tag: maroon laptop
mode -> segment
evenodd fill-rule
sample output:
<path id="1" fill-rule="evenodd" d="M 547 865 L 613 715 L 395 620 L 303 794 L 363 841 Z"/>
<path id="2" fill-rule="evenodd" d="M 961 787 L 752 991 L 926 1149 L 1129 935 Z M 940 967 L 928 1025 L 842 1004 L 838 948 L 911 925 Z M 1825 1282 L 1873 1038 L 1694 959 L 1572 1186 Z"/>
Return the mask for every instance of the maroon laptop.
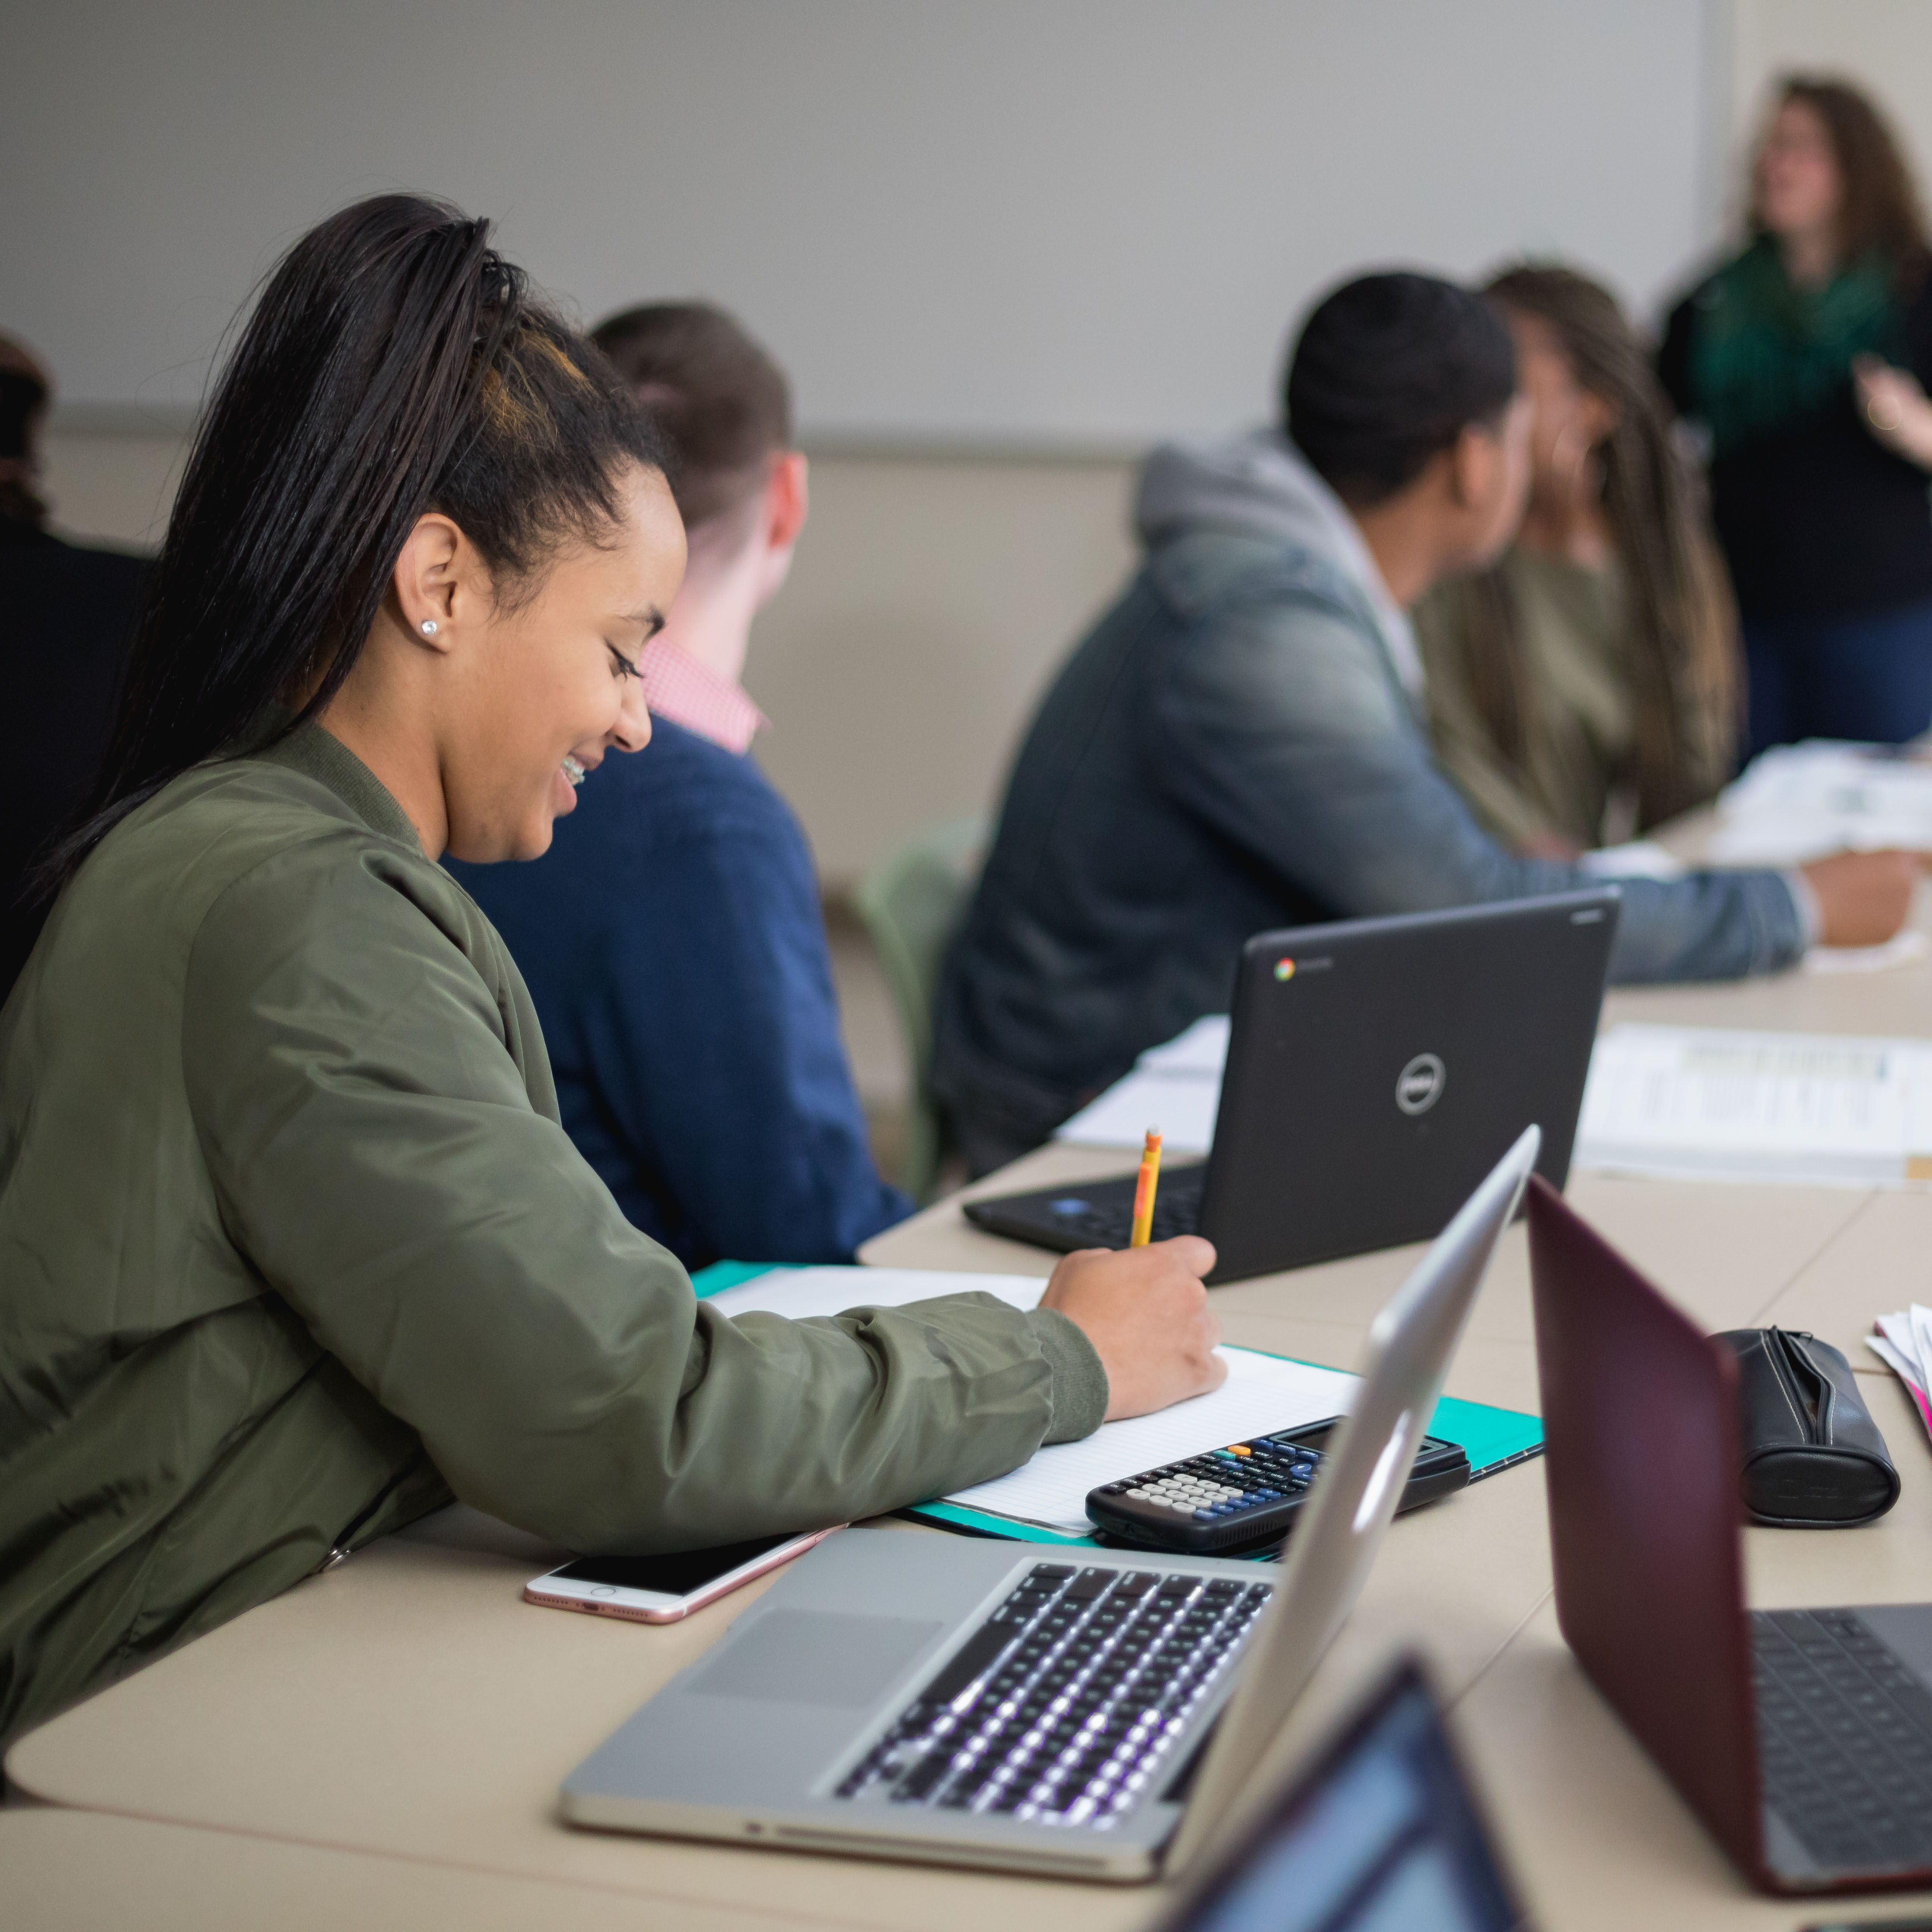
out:
<path id="1" fill-rule="evenodd" d="M 1532 1178 L 1528 1213 L 1557 1607 L 1562 1633 L 1584 1671 L 1740 1868 L 1760 1888 L 1782 1894 L 1913 1888 L 1932 1885 L 1932 1604 L 1747 1613 L 1744 1604 L 1735 1358 L 1691 1322 L 1540 1181 Z"/>

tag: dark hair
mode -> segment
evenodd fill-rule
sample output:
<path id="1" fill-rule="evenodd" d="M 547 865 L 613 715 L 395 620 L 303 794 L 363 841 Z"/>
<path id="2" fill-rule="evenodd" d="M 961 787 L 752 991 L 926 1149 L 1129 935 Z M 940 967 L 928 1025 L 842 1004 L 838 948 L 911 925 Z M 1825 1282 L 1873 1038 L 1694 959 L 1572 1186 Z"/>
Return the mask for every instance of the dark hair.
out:
<path id="1" fill-rule="evenodd" d="M 1628 662 L 1633 688 L 1634 772 L 1640 827 L 1650 827 L 1705 800 L 1730 772 L 1741 721 L 1736 616 L 1697 488 L 1671 436 L 1671 412 L 1643 346 L 1609 291 L 1574 270 L 1522 264 L 1497 274 L 1486 291 L 1504 310 L 1538 318 L 1553 331 L 1579 386 L 1610 406 L 1615 424 L 1595 448 L 1604 512 L 1624 581 Z M 1462 656 L 1472 697 L 1499 753 L 1512 764 L 1523 762 L 1543 692 L 1528 658 L 1504 574 L 1493 568 L 1466 585 Z"/>
<path id="2" fill-rule="evenodd" d="M 737 510 L 761 486 L 771 457 L 788 446 L 791 440 L 790 397 L 786 377 L 772 358 L 733 316 L 715 306 L 700 302 L 665 302 L 630 308 L 598 324 L 591 337 L 662 425 L 674 448 L 671 486 L 687 530 L 694 531 Z"/>
<path id="3" fill-rule="evenodd" d="M 352 204 L 299 239 L 269 277 L 229 357 L 194 441 L 141 620 L 102 772 L 86 819 L 49 860 L 45 882 L 57 884 L 120 818 L 194 764 L 251 748 L 278 700 L 299 708 L 277 736 L 317 712 L 341 686 L 364 644 L 410 530 L 426 512 L 447 514 L 478 548 L 500 599 L 514 600 L 566 541 L 600 541 L 621 516 L 618 476 L 631 463 L 661 468 L 665 453 L 655 427 L 604 359 L 531 293 L 524 274 L 486 245 L 489 224 L 424 197 L 391 194 Z"/>
<path id="4" fill-rule="evenodd" d="M 6 469 L 0 476 L 0 520 L 37 529 L 45 523 L 48 506 L 33 486 L 35 445 L 39 424 L 50 399 L 50 388 L 24 352 L 5 337 L 0 337 L 0 462 Z"/>
<path id="5" fill-rule="evenodd" d="M 1842 178 L 1843 197 L 1838 238 L 1840 260 L 1851 263 L 1876 254 L 1889 268 L 1901 285 L 1911 288 L 1923 278 L 1929 258 L 1925 224 L 1913 182 L 1898 141 L 1886 119 L 1868 96 L 1846 81 L 1826 76 L 1790 74 L 1778 82 L 1778 105 L 1796 103 L 1805 106 L 1819 116 Z M 1755 232 L 1764 232 L 1754 203 L 1750 224 Z"/>
<path id="6" fill-rule="evenodd" d="M 1495 422 L 1514 394 L 1516 380 L 1515 351 L 1507 328 L 1484 298 L 1444 280 L 1412 272 L 1384 272 L 1360 278 L 1333 290 L 1310 313 L 1292 352 L 1282 389 L 1284 428 L 1309 461 L 1344 500 L 1366 508 L 1391 497 L 1412 483 L 1439 452 L 1453 446 L 1466 428 Z"/>

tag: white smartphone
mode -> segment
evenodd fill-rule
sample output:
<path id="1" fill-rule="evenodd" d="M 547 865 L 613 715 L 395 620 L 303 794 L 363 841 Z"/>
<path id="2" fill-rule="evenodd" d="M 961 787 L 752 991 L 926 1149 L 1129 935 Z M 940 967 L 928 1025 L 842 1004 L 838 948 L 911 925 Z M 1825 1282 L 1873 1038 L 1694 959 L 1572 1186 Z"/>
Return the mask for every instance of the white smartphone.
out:
<path id="1" fill-rule="evenodd" d="M 674 1622 L 807 1551 L 832 1532 L 830 1528 L 800 1534 L 769 1537 L 717 1548 L 661 1556 L 590 1557 L 579 1559 L 530 1581 L 524 1592 L 525 1600 L 537 1605 L 655 1623 Z"/>

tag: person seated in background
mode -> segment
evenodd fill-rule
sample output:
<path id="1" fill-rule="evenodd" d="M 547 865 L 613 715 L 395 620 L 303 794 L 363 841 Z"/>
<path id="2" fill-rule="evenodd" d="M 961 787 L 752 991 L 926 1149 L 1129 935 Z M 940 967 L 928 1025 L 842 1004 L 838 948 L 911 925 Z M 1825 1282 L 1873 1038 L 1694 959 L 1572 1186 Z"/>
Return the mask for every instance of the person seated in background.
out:
<path id="1" fill-rule="evenodd" d="M 1488 284 L 1515 338 L 1521 389 L 1532 404 L 1528 504 L 1511 546 L 1490 570 L 1438 584 L 1412 611 L 1425 675 L 1428 724 L 1434 757 L 1486 832 L 1514 850 L 1548 858 L 1622 842 L 1711 798 L 1732 773 L 1742 701 L 1734 614 L 1694 481 L 1672 443 L 1670 411 L 1642 344 L 1608 290 L 1562 267 L 1519 266 Z"/>
<path id="2" fill-rule="evenodd" d="M 1932 254 L 1918 196 L 1898 138 L 1863 93 L 1839 80 L 1792 76 L 1784 80 L 1756 154 L 1747 247 L 1705 279 L 1671 312 L 1659 357 L 1660 376 L 1674 403 L 1708 434 L 1712 514 L 1740 608 L 1749 679 L 1749 752 L 1812 736 L 1903 742 L 1932 728 L 1932 520 L 1927 507 L 1932 424 Z"/>
<path id="3" fill-rule="evenodd" d="M 143 560 L 116 551 L 69 544 L 47 530 L 48 506 L 40 493 L 39 434 L 52 388 L 47 372 L 22 344 L 0 335 L 0 1004 L 3 1004 L 32 949 L 46 915 L 44 897 L 34 889 L 32 868 L 84 800 L 106 745 L 118 682 L 135 623 L 147 566 Z"/>
<path id="4" fill-rule="evenodd" d="M 540 1028 L 518 969 L 488 922 L 436 860 L 535 857 L 575 801 L 573 778 L 649 740 L 636 658 L 677 594 L 686 548 L 657 432 L 623 381 L 488 245 L 488 225 L 414 196 L 356 203 L 300 238 L 266 282 L 208 401 L 175 504 L 90 814 L 56 851 L 66 880 L 0 1023 L 0 1740 L 455 1497 L 555 1544 L 596 1554 L 690 1550 L 854 1520 L 1004 1474 L 1039 1448 L 1211 1388 L 1226 1372 L 1200 1276 L 1214 1258 L 1203 1240 L 1067 1258 L 1033 1311 L 972 1292 L 818 1319 L 724 1316 L 698 1298 L 676 1258 L 632 1226 L 561 1129 Z"/>
<path id="5" fill-rule="evenodd" d="M 666 303 L 626 310 L 593 331 L 593 338 L 668 434 L 675 460 L 670 476 L 690 547 L 686 577 L 661 632 L 644 646 L 638 666 L 654 727 L 650 754 L 610 761 L 536 864 L 452 869 L 494 922 L 524 975 L 544 1030 L 566 1130 L 634 1223 L 696 1268 L 716 1260 L 846 1262 L 860 1243 L 910 1211 L 911 1203 L 877 1174 L 842 1043 L 814 866 L 802 828 L 748 752 L 762 717 L 740 683 L 754 618 L 784 582 L 806 515 L 806 459 L 791 447 L 789 387 L 779 368 L 733 318 L 705 304 Z"/>
<path id="6" fill-rule="evenodd" d="M 1570 864 L 1522 857 L 1492 841 L 1432 760 L 1420 720 L 1421 670 L 1405 610 L 1442 578 L 1492 562 L 1514 534 L 1528 489 L 1529 416 L 1508 328 L 1486 298 L 1435 278 L 1395 272 L 1359 278 L 1328 296 L 1308 318 L 1287 371 L 1280 424 L 1201 454 L 1160 449 L 1143 472 L 1136 515 L 1146 560 L 1053 683 L 1018 755 L 988 862 L 941 979 L 933 1080 L 968 1165 L 980 1172 L 1034 1144 L 1147 1049 L 1228 1004 L 1239 946 L 1258 930 L 1336 917 L 1404 913 L 1564 890 L 1594 882 Z M 1836 944 L 1887 939 L 1904 919 L 1916 866 L 1897 854 L 1834 856 L 1795 876 L 1741 872 L 1627 882 L 1612 971 L 1622 980 L 1732 977 L 1788 965 L 1816 933 Z"/>

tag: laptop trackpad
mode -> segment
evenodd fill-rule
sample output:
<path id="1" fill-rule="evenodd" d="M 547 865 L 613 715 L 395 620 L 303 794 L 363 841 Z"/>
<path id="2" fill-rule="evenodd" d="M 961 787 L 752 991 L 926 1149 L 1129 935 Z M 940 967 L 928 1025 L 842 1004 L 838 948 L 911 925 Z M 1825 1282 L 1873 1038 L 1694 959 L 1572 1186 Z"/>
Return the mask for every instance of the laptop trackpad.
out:
<path id="1" fill-rule="evenodd" d="M 691 1681 L 688 1688 L 694 1694 L 832 1706 L 859 1706 L 873 1700 L 944 1627 L 940 1622 L 784 1609 L 770 1611 Z"/>
<path id="2" fill-rule="evenodd" d="M 1857 1606 L 1854 1613 L 1877 1638 L 1891 1649 L 1924 1682 L 1932 1685 L 1932 1606 L 1924 1604 Z"/>

